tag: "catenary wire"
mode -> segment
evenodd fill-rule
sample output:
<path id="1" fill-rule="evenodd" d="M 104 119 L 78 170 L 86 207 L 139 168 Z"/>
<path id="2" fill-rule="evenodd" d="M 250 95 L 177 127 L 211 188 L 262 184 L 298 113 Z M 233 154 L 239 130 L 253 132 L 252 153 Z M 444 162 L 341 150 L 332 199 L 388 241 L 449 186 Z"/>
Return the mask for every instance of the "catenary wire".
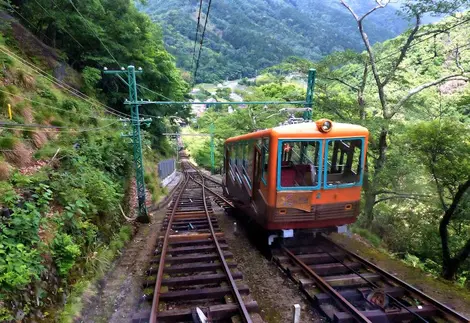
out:
<path id="1" fill-rule="evenodd" d="M 65 83 L 59 80 L 52 76 L 50 76 L 44 71 L 23 59 L 7 49 L 3 46 L 0 45 L 0 51 L 13 58 L 30 68 L 39 75 L 60 87 L 70 93 L 74 96 L 83 100 L 90 104 L 100 106 L 104 108 L 107 112 L 116 116 L 123 117 L 128 117 L 128 115 L 103 104 L 103 103 L 94 100 L 88 96 Z M 35 76 L 27 71 L 25 71 L 28 75 Z"/>
<path id="2" fill-rule="evenodd" d="M 39 129 L 48 129 L 67 130 L 72 133 L 79 133 L 97 131 L 107 128 L 121 122 L 117 120 L 106 125 L 98 127 L 78 129 L 75 129 L 71 127 L 62 127 L 50 126 L 30 124 L 20 124 L 6 123 L 0 122 L 0 129 L 15 130 L 27 131 L 36 132 L 50 132 L 46 130 L 36 130 Z"/>
<path id="3" fill-rule="evenodd" d="M 60 29 L 63 31 L 71 37 L 78 45 L 84 49 L 84 47 L 74 36 L 70 34 L 66 28 L 62 28 L 64 29 Z M 37 0 L 33 0 L 49 15 L 51 15 L 49 11 L 42 6 Z M 56 6 L 63 12 L 56 3 L 52 0 L 53 4 Z"/>
<path id="4" fill-rule="evenodd" d="M 75 10 L 81 17 L 84 21 L 85 23 L 88 27 L 88 29 L 92 31 L 95 36 L 99 41 L 111 57 L 117 64 L 118 66 L 122 66 L 121 65 L 112 54 L 108 47 L 107 47 L 98 35 L 93 28 L 90 27 L 89 22 L 82 14 L 75 5 L 73 1 L 71 0 L 69 0 L 69 1 Z"/>
<path id="5" fill-rule="evenodd" d="M 11 5 L 9 1 L 6 2 L 9 4 L 11 10 L 12 10 L 19 16 L 29 24 L 33 29 L 37 27 L 33 24 L 25 17 Z M 39 33 L 50 41 L 52 42 L 52 39 L 42 32 Z"/>
<path id="6" fill-rule="evenodd" d="M 14 96 L 30 102 L 38 104 L 45 107 L 59 111 L 63 111 L 69 113 L 87 117 L 99 120 L 112 120 L 114 121 L 115 119 L 99 117 L 91 115 L 79 113 L 64 109 L 45 104 L 41 102 L 33 100 L 29 98 L 0 89 L 0 92 L 4 93 L 8 95 Z"/>
<path id="7" fill-rule="evenodd" d="M 192 65 L 191 70 L 195 67 L 194 66 L 196 55 L 196 51 L 197 43 L 200 27 L 200 20 L 202 9 L 203 0 L 200 0 L 198 16 L 197 21 L 196 31 L 194 44 L 192 61 Z"/>
<path id="8" fill-rule="evenodd" d="M 205 19 L 204 26 L 201 38 L 199 50 L 194 73 L 194 78 L 193 82 L 196 82 L 197 72 L 198 72 L 201 55 L 206 31 L 207 25 L 209 18 L 210 11 L 211 7 L 212 0 L 209 0 L 207 11 Z"/>

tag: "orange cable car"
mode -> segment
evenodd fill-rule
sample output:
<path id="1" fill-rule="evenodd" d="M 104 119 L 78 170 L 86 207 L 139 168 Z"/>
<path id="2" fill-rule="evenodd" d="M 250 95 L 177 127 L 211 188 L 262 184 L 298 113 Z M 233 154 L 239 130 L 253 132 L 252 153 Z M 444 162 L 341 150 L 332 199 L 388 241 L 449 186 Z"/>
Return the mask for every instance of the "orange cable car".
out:
<path id="1" fill-rule="evenodd" d="M 271 234 L 269 244 L 277 236 L 284 238 L 293 237 L 295 232 L 308 229 L 322 229 L 331 230 L 343 225 L 355 222 L 358 215 L 367 149 L 369 132 L 366 128 L 358 125 L 333 122 L 325 119 L 314 122 L 281 126 L 227 139 L 225 143 L 225 159 L 224 194 L 233 201 L 236 206 Z"/>

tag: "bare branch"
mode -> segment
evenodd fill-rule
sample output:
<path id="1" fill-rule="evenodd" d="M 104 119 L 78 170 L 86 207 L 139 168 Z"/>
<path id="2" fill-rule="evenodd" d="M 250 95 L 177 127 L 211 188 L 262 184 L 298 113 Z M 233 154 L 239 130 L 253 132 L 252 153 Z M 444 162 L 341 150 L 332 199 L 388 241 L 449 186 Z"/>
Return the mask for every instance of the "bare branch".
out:
<path id="1" fill-rule="evenodd" d="M 344 85 L 357 92 L 358 90 L 359 92 L 359 88 L 355 86 L 351 85 L 344 81 L 338 78 L 332 78 L 326 77 L 325 79 L 333 81 L 336 81 Z"/>
<path id="2" fill-rule="evenodd" d="M 451 74 L 453 75 L 448 75 L 428 83 L 426 83 L 412 89 L 400 100 L 398 102 L 394 107 L 392 112 L 386 117 L 391 118 L 399 111 L 399 110 L 410 98 L 424 90 L 435 85 L 437 85 L 445 81 L 455 79 L 464 80 L 468 81 L 468 77 L 465 76 L 461 74 Z"/>
<path id="3" fill-rule="evenodd" d="M 367 51 L 374 78 L 377 84 L 379 97 L 384 115 L 387 114 L 387 105 L 384 88 L 383 88 L 379 73 L 377 68 L 375 56 L 367 34 L 364 30 L 363 25 L 363 21 L 354 13 L 353 9 L 342 0 L 341 2 L 351 13 L 355 18 L 357 22 L 360 33 Z"/>
<path id="4" fill-rule="evenodd" d="M 380 191 L 375 191 L 375 193 L 376 195 L 387 194 L 399 196 L 405 195 L 406 196 L 420 197 L 424 197 L 429 198 L 427 197 L 432 197 L 432 195 L 423 194 L 409 193 L 403 193 L 387 190 L 378 190 Z"/>
<path id="5" fill-rule="evenodd" d="M 440 222 L 439 229 L 441 240 L 444 264 L 449 264 L 451 260 L 450 252 L 448 242 L 448 232 L 447 227 L 462 198 L 466 192 L 470 187 L 470 179 L 467 179 L 467 181 L 461 185 L 460 185 L 456 194 L 453 199 L 452 203 L 449 208 L 445 211 L 444 215 Z M 468 256 L 470 241 L 466 245 L 459 256 L 460 257 Z"/>
<path id="6" fill-rule="evenodd" d="M 360 18 L 358 16 L 354 11 L 351 6 L 348 5 L 344 0 L 340 0 L 342 5 L 348 9 L 355 19 L 357 21 L 359 21 Z"/>
<path id="7" fill-rule="evenodd" d="M 419 30 L 421 23 L 421 18 L 419 14 L 416 14 L 416 20 L 415 25 L 413 29 L 407 39 L 405 43 L 400 51 L 400 54 L 396 62 L 394 63 L 392 68 L 382 83 L 382 86 L 385 86 L 395 75 L 395 73 L 397 69 L 404 59 L 405 58 L 409 48 Z"/>
<path id="8" fill-rule="evenodd" d="M 463 67 L 462 66 L 460 62 L 460 49 L 458 44 L 457 47 L 455 51 L 455 57 L 456 65 L 461 71 L 463 73 L 465 72 Z"/>
<path id="9" fill-rule="evenodd" d="M 376 2 L 378 5 L 370 10 L 362 16 L 359 20 L 360 21 L 364 20 L 366 17 L 378 9 L 380 9 L 386 7 L 388 5 L 389 1 L 387 1 L 384 3 L 383 3 L 380 1 L 376 0 Z"/>
<path id="10" fill-rule="evenodd" d="M 434 159 L 432 156 L 433 160 L 434 161 L 429 164 L 431 171 L 431 173 L 436 184 L 439 200 L 444 211 L 447 211 L 448 207 L 445 201 L 444 194 L 444 190 L 437 177 L 436 174 Z"/>
<path id="11" fill-rule="evenodd" d="M 434 29 L 432 30 L 424 31 L 420 33 L 415 35 L 415 39 L 418 39 L 424 37 L 424 36 L 433 35 L 435 36 L 442 33 L 447 32 L 447 30 L 445 29 Z"/>
<path id="12" fill-rule="evenodd" d="M 366 86 L 367 81 L 368 69 L 368 65 L 367 62 L 364 66 L 363 76 L 362 81 L 360 86 L 360 90 L 363 92 Z"/>
<path id="13" fill-rule="evenodd" d="M 422 200 L 430 197 L 418 196 L 416 196 L 412 194 L 400 194 L 398 195 L 397 195 L 381 198 L 375 201 L 374 204 L 375 205 L 381 202 L 394 199 L 403 199 L 418 200 Z"/>

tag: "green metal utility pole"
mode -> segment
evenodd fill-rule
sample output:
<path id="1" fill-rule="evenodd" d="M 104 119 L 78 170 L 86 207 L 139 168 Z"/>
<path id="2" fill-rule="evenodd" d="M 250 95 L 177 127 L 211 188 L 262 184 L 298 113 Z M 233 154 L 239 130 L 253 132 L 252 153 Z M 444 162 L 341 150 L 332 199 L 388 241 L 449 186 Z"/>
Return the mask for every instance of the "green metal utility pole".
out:
<path id="1" fill-rule="evenodd" d="M 179 157 L 179 137 L 177 134 L 175 138 L 176 142 L 176 160 L 178 163 Z"/>
<path id="2" fill-rule="evenodd" d="M 214 133 L 214 123 L 212 122 L 210 126 L 210 132 L 211 140 L 210 144 L 211 162 L 211 174 L 213 175 L 215 172 L 215 156 Z"/>
<path id="3" fill-rule="evenodd" d="M 306 102 L 305 107 L 308 108 L 312 109 L 313 107 L 313 101 L 314 91 L 316 76 L 316 71 L 315 69 L 309 69 L 307 88 Z M 312 110 L 308 111 L 305 111 L 303 115 L 304 120 L 311 120 L 313 115 Z"/>
<path id="4" fill-rule="evenodd" d="M 131 105 L 131 113 L 132 135 L 126 135 L 126 137 L 131 137 L 133 144 L 134 163 L 137 189 L 138 203 L 138 214 L 137 221 L 149 224 L 150 220 L 146 206 L 146 195 L 144 175 L 144 171 L 141 136 L 140 127 L 141 123 L 149 124 L 152 119 L 139 119 L 139 107 L 137 93 L 136 73 L 142 73 L 141 67 L 137 72 L 134 66 L 130 65 L 125 71 L 124 67 L 121 71 L 107 71 L 105 68 L 104 74 L 127 74 L 128 79 L 127 83 L 123 80 L 128 86 L 129 90 L 129 102 Z"/>

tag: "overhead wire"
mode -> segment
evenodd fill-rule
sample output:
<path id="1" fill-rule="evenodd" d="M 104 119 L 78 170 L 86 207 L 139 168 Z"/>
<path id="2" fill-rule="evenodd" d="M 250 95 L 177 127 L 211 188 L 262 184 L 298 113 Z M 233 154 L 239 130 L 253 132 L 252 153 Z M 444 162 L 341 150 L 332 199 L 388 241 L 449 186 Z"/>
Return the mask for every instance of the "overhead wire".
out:
<path id="1" fill-rule="evenodd" d="M 84 21 L 88 27 L 93 33 L 98 40 L 108 53 L 114 61 L 115 62 L 116 62 L 118 66 L 120 66 L 122 65 L 118 62 L 109 49 L 104 43 L 93 28 L 90 27 L 89 22 L 82 14 L 76 6 L 72 0 L 69 0 L 69 1 L 75 10 L 81 17 Z"/>
<path id="2" fill-rule="evenodd" d="M 201 38 L 199 50 L 195 68 L 194 75 L 193 83 L 197 82 L 196 81 L 197 74 L 199 67 L 200 60 L 203 47 L 204 40 L 210 12 L 212 0 L 209 0 L 208 5 L 207 11 L 205 19 L 204 26 Z"/>
<path id="3" fill-rule="evenodd" d="M 196 55 L 196 51 L 197 43 L 200 27 L 200 16 L 201 18 L 203 0 L 200 0 L 198 16 L 197 21 L 196 31 L 194 44 L 192 61 L 192 65 L 191 70 L 195 67 L 194 66 Z"/>
<path id="4" fill-rule="evenodd" d="M 102 40 L 95 31 L 94 29 L 89 26 L 89 21 L 85 18 L 74 4 L 72 0 L 69 0 L 69 1 L 73 7 L 80 16 L 84 21 L 88 29 L 92 31 L 95 36 L 99 41 L 114 61 L 115 62 L 120 66 L 122 66 L 121 65 L 112 54 L 108 47 L 106 46 Z M 122 117 L 128 117 L 128 115 L 117 110 L 107 107 L 107 109 L 110 109 L 117 113 L 122 115 Z M 85 47 L 79 42 L 65 29 L 64 31 L 73 39 L 83 48 Z M 44 7 L 37 2 L 37 0 L 34 0 L 42 9 L 48 13 L 49 13 Z M 53 4 L 57 7 L 63 12 L 64 12 L 57 4 L 54 0 L 52 0 Z M 102 67 L 101 64 L 97 63 Z M 117 76 L 122 79 L 119 75 Z"/>
<path id="5" fill-rule="evenodd" d="M 86 132 L 99 131 L 103 129 L 108 128 L 113 125 L 120 123 L 120 119 L 110 123 L 106 125 L 98 127 L 86 128 L 77 129 L 72 127 L 56 126 L 52 126 L 32 124 L 22 124 L 8 123 L 0 122 L 0 129 L 15 130 L 27 131 L 34 132 L 51 132 L 47 130 L 37 130 L 40 129 L 46 129 L 53 130 L 55 129 L 63 131 L 64 130 L 69 130 L 65 132 L 76 133 L 82 133 Z"/>
<path id="6" fill-rule="evenodd" d="M 6 2 L 9 4 L 11 10 L 12 10 L 25 21 L 30 25 L 33 29 L 37 27 L 29 20 L 25 17 L 11 5 L 9 1 Z M 48 40 L 52 42 L 52 39 L 42 32 L 40 32 L 41 36 L 43 36 L 48 39 Z"/>
<path id="7" fill-rule="evenodd" d="M 121 65 L 112 54 L 108 47 L 107 47 L 96 32 L 89 26 L 88 22 L 75 5 L 72 0 L 69 0 L 69 1 L 80 16 L 84 19 L 87 24 L 88 28 L 93 32 L 95 36 L 100 42 L 105 49 L 112 58 L 118 65 L 118 66 L 122 66 Z M 154 93 L 166 99 L 171 100 L 165 96 L 149 89 L 144 86 L 137 84 L 137 86 L 146 90 Z M 123 82 L 127 84 L 127 82 L 126 81 L 122 79 L 122 77 L 118 75 L 118 76 Z M 125 115 L 126 118 L 130 117 L 129 115 Z"/>
<path id="8" fill-rule="evenodd" d="M 150 92 L 163 98 L 170 101 L 173 99 L 169 99 L 171 98 L 165 96 L 162 94 L 152 90 L 142 85 L 138 84 L 137 85 L 138 87 Z M 143 95 L 142 91 L 141 94 Z"/>
<path id="9" fill-rule="evenodd" d="M 0 51 L 19 61 L 30 68 L 35 72 L 44 78 L 50 81 L 75 96 L 81 98 L 91 104 L 98 105 L 109 109 L 114 110 L 99 102 L 94 100 L 85 94 L 74 88 L 66 83 L 59 80 L 53 76 L 49 75 L 49 74 L 38 67 L 20 57 L 3 46 L 0 45 Z M 25 72 L 32 76 L 35 76 L 27 71 L 26 70 Z"/>
<path id="10" fill-rule="evenodd" d="M 24 96 L 16 94 L 0 89 L 0 92 L 9 95 L 17 97 L 30 102 L 35 103 L 48 108 L 59 111 L 62 111 L 73 114 L 84 116 L 95 119 L 100 120 L 115 120 L 115 119 L 99 117 L 92 115 L 80 113 L 61 108 L 56 107 L 51 105 L 45 104 L 41 102 L 33 100 Z"/>
<path id="11" fill-rule="evenodd" d="M 49 81 L 75 96 L 87 102 L 92 105 L 102 106 L 107 112 L 113 115 L 120 117 L 128 117 L 128 115 L 103 104 L 102 102 L 96 101 L 85 94 L 65 83 L 50 75 L 44 71 L 15 54 L 4 47 L 5 46 L 0 45 L 0 51 L 22 63 L 30 68 L 38 74 Z M 30 75 L 35 76 L 27 71 L 26 71 L 24 72 Z"/>
<path id="12" fill-rule="evenodd" d="M 84 49 L 84 47 L 74 36 L 70 34 L 66 28 L 62 28 L 64 29 L 60 29 L 63 31 L 71 37 L 78 45 Z M 51 15 L 49 11 L 44 8 L 37 0 L 33 0 L 48 14 Z M 63 12 L 56 3 L 52 0 L 53 4 L 56 6 Z"/>

